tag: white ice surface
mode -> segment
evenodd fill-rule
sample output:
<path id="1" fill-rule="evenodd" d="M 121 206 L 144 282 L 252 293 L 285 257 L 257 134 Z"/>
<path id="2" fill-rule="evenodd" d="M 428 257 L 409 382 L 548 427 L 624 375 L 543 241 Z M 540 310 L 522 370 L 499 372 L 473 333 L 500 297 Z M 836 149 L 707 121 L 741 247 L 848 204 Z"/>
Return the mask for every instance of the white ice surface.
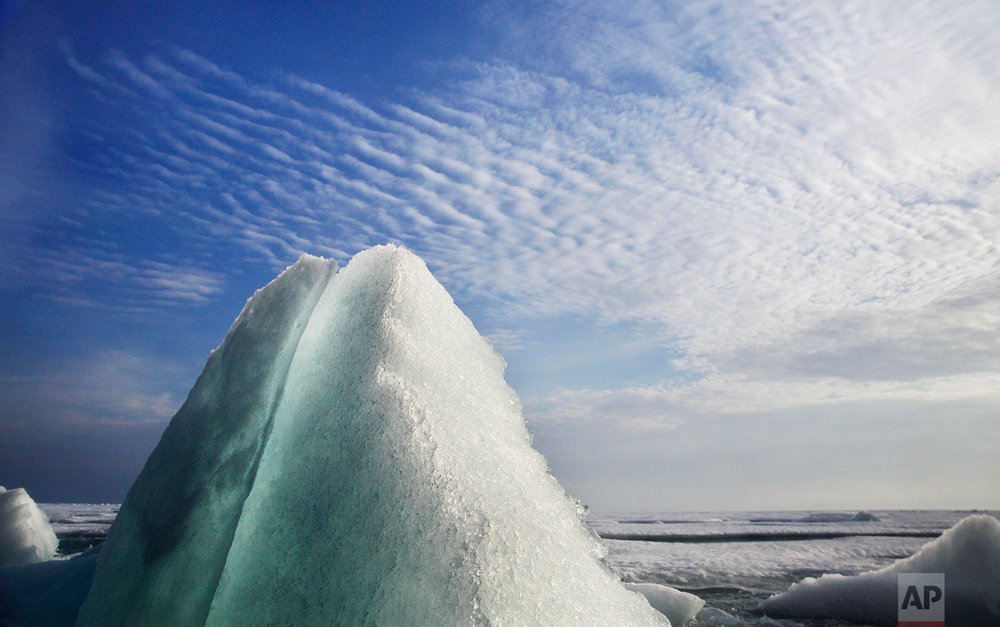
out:
<path id="1" fill-rule="evenodd" d="M 775 542 L 678 543 L 607 540 L 609 550 L 608 561 L 628 582 L 653 582 L 684 589 L 695 590 L 705 587 L 726 587 L 774 593 L 786 590 L 790 584 L 808 576 L 819 576 L 835 565 L 840 573 L 858 574 L 885 566 L 893 561 L 913 554 L 926 542 L 927 538 L 851 537 L 830 540 Z"/>
<path id="2" fill-rule="evenodd" d="M 116 504 L 51 503 L 39 503 L 39 508 L 48 515 L 50 523 L 57 536 L 66 535 L 101 535 L 106 534 L 117 516 L 120 506 Z"/>
<path id="3" fill-rule="evenodd" d="M 784 593 L 768 599 L 762 606 L 768 615 L 799 618 L 833 618 L 865 623 L 896 624 L 897 581 L 899 573 L 944 573 L 946 621 L 950 624 L 973 625 L 1000 625 L 1000 521 L 989 515 L 973 515 L 964 519 L 936 539 L 928 543 L 915 554 L 881 569 L 855 576 L 825 575 L 819 578 L 807 578 Z"/>
<path id="4" fill-rule="evenodd" d="M 760 534 L 764 541 L 781 539 L 800 540 L 812 535 L 828 532 L 845 533 L 849 535 L 892 534 L 936 530 L 939 534 L 969 514 L 947 510 L 938 512 L 874 511 L 879 520 L 845 520 L 840 518 L 854 517 L 856 513 L 762 511 L 758 512 L 677 512 L 634 514 L 625 514 L 613 516 L 594 514 L 588 517 L 591 526 L 600 533 L 628 534 L 633 536 L 648 535 L 672 535 L 703 536 L 708 539 L 731 540 L 734 535 Z"/>
<path id="5" fill-rule="evenodd" d="M 251 299 L 164 435 L 125 502 L 103 550 L 91 593 L 80 613 L 80 625 L 158 622 L 162 624 L 656 624 L 666 622 L 640 595 L 627 590 L 601 560 L 606 549 L 581 522 L 580 510 L 548 472 L 544 458 L 532 449 L 516 395 L 503 380 L 505 364 L 415 255 L 390 245 L 364 251 L 334 276 L 334 264 L 306 257 Z"/>
<path id="6" fill-rule="evenodd" d="M 58 541 L 46 515 L 36 504 L 23 488 L 6 490 L 0 485 L 0 564 L 28 564 L 48 560 L 53 557 L 58 546 Z"/>
<path id="7" fill-rule="evenodd" d="M 642 533 L 676 538 L 669 542 L 608 540 L 608 561 L 628 582 L 654 582 L 698 593 L 696 589 L 722 587 L 746 589 L 771 594 L 783 592 L 793 583 L 807 577 L 833 572 L 850 575 L 876 570 L 915 553 L 928 541 L 928 537 L 905 537 L 909 534 L 939 535 L 970 513 L 954 511 L 876 511 L 879 522 L 800 523 L 806 512 L 677 512 L 646 514 L 590 515 L 590 525 L 601 534 Z M 817 531 L 849 534 L 844 537 L 803 540 L 802 535 Z M 762 531 L 772 536 L 770 541 L 733 541 L 737 537 Z M 719 542 L 676 541 L 678 537 L 695 537 Z M 659 521 L 637 524 L 634 520 Z"/>

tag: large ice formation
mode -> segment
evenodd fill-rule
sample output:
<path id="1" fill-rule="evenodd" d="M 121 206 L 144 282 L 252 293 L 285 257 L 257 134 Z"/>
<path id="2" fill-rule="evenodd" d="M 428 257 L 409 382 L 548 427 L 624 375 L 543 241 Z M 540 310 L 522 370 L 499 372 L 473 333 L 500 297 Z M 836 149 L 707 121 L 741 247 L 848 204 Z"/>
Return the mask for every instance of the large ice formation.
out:
<path id="1" fill-rule="evenodd" d="M 28 564 L 47 560 L 52 558 L 58 546 L 58 541 L 46 514 L 40 510 L 34 501 L 23 488 L 6 490 L 0 485 L 0 564 Z"/>
<path id="2" fill-rule="evenodd" d="M 101 554 L 91 591 L 81 610 L 78 624 L 530 624 L 651 624 L 665 621 L 640 595 L 627 590 L 601 560 L 604 550 L 598 538 L 582 524 L 578 509 L 548 472 L 544 458 L 531 447 L 516 395 L 503 381 L 504 362 L 467 319 L 419 258 L 402 248 L 385 245 L 358 254 L 338 273 L 334 262 L 306 256 L 250 299 L 167 429 L 127 497 Z"/>
<path id="3" fill-rule="evenodd" d="M 939 537 L 925 545 L 915 554 L 881 569 L 855 576 L 825 575 L 818 579 L 808 578 L 794 585 L 786 592 L 772 597 L 763 603 L 762 609 L 769 617 L 839 619 L 855 622 L 892 625 L 897 624 L 897 577 L 899 573 L 945 573 L 945 619 L 948 624 L 963 625 L 1000 625 L 1000 521 L 989 515 L 973 515 L 963 519 Z"/>

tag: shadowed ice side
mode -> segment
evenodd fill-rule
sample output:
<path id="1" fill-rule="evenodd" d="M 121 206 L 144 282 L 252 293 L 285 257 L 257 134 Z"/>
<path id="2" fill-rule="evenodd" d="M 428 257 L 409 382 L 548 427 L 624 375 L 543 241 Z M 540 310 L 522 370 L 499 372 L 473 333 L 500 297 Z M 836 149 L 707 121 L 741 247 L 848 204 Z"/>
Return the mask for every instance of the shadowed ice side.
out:
<path id="1" fill-rule="evenodd" d="M 479 334 L 418 257 L 402 248 L 387 245 L 360 253 L 338 273 L 333 263 L 305 256 L 249 301 L 162 438 L 125 501 L 102 553 L 91 591 L 80 613 L 78 624 L 460 624 L 657 624 L 665 621 L 641 595 L 626 590 L 601 560 L 604 546 L 582 523 L 578 509 L 548 472 L 544 458 L 532 448 L 516 395 L 503 381 L 504 362 Z"/>

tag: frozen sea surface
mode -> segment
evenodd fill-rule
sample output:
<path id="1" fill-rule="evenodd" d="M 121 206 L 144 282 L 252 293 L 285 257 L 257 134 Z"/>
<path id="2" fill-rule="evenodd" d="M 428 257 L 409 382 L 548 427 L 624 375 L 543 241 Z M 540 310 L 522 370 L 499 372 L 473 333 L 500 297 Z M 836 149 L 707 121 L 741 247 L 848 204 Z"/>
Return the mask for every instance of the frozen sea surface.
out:
<path id="1" fill-rule="evenodd" d="M 49 517 L 49 521 L 59 540 L 58 554 L 63 555 L 71 555 L 103 542 L 120 508 L 118 504 L 43 503 L 38 505 Z"/>
<path id="2" fill-rule="evenodd" d="M 966 516 L 970 511 L 872 511 L 879 521 L 823 520 L 829 514 L 855 515 L 856 511 L 676 512 L 609 514 L 590 514 L 588 524 L 604 537 L 627 537 L 636 539 L 605 539 L 609 549 L 608 563 L 626 582 L 659 583 L 697 594 L 708 603 L 705 607 L 719 609 L 739 618 L 744 624 L 786 626 L 806 625 L 832 627 L 851 623 L 779 620 L 757 616 L 752 611 L 765 599 L 788 588 L 805 577 L 833 573 L 852 575 L 876 569 L 908 556 Z M 51 520 L 60 542 L 60 553 L 71 554 L 103 541 L 119 507 L 106 504 L 39 504 Z M 1000 512 L 987 512 L 997 517 Z"/>
<path id="3" fill-rule="evenodd" d="M 971 513 L 967 511 L 870 511 L 877 521 L 849 520 L 856 512 L 815 511 L 721 512 L 690 512 L 590 515 L 589 525 L 605 538 L 609 548 L 608 563 L 628 582 L 655 582 L 691 592 L 706 600 L 706 607 L 722 610 L 754 625 L 847 625 L 851 623 L 775 620 L 756 616 L 752 611 L 770 595 L 782 592 L 805 577 L 817 577 L 827 573 L 853 575 L 880 568 L 916 553 L 921 547 Z"/>

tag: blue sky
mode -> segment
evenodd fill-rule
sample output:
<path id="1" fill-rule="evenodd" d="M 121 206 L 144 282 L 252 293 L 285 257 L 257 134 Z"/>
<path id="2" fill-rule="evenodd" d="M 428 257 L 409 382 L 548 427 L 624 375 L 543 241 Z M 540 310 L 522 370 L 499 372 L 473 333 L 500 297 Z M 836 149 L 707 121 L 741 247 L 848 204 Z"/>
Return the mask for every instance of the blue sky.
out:
<path id="1" fill-rule="evenodd" d="M 281 3 L 50 3 L 0 1 L 0 418 L 0 484 L 25 487 L 41 501 L 119 500 L 246 298 L 306 251 L 344 261 L 368 246 L 394 241 L 414 249 L 508 362 L 508 380 L 520 393 L 535 442 L 568 492 L 599 509 L 993 507 L 1000 496 L 1000 118 L 1000 10 L 994 2 L 754 2 L 717 4 L 686 2 Z"/>

